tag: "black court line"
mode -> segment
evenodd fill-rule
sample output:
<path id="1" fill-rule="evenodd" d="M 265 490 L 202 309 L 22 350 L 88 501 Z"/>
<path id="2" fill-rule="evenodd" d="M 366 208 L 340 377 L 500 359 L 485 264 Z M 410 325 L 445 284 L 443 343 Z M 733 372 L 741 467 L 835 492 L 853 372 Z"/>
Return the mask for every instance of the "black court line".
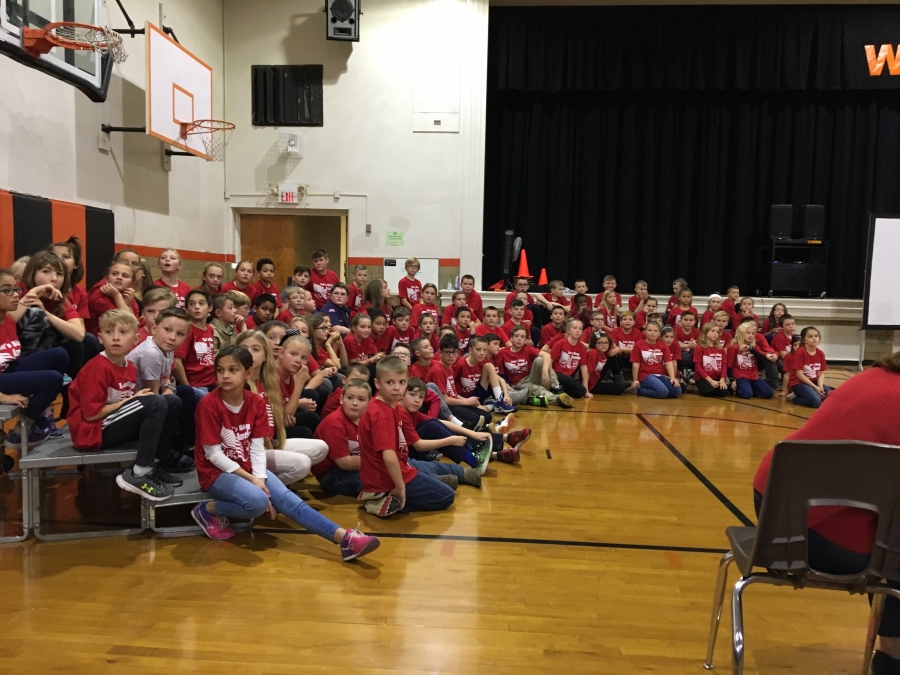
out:
<path id="1" fill-rule="evenodd" d="M 552 459 L 551 451 L 548 447 L 546 450 L 546 455 L 548 459 Z"/>
<path id="2" fill-rule="evenodd" d="M 805 421 L 810 418 L 803 416 L 788 412 L 763 406 L 753 404 L 745 401 L 737 400 L 732 399 L 730 402 L 755 408 L 779 414 L 786 415 L 801 419 Z"/>
<path id="3" fill-rule="evenodd" d="M 752 526 L 755 524 L 733 503 L 698 469 L 682 454 L 641 414 L 636 414 L 641 421 L 669 450 L 675 457 L 681 461 L 684 465 L 719 501 L 735 515 L 742 524 L 746 526 Z"/>
<path id="4" fill-rule="evenodd" d="M 644 544 L 617 543 L 613 542 L 596 542 L 569 540 L 557 540 L 456 535 L 400 533 L 366 532 L 379 538 L 467 542 L 484 543 L 498 543 L 521 544 L 608 549 L 641 550 L 652 551 L 666 551 L 686 553 L 707 553 L 724 554 L 728 550 L 714 548 Z M 254 527 L 253 532 L 307 535 L 315 534 L 309 531 L 291 529 Z"/>

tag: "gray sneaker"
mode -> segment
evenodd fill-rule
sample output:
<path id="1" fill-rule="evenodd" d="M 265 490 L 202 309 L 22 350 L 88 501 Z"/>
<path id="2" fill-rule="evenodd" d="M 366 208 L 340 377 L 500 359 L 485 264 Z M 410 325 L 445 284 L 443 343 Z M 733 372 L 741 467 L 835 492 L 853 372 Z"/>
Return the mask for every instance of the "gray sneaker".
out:
<path id="1" fill-rule="evenodd" d="M 472 486 L 477 488 L 481 488 L 482 482 L 481 474 L 476 469 L 469 467 L 463 467 L 463 478 L 462 480 L 463 484 Z"/>
<path id="2" fill-rule="evenodd" d="M 153 470 L 142 477 L 135 476 L 133 472 L 133 468 L 129 468 L 116 478 L 116 483 L 122 489 L 137 494 L 143 498 L 153 501 L 163 501 L 172 497 L 174 493 L 173 487 L 160 481 Z"/>
<path id="3" fill-rule="evenodd" d="M 785 398 L 786 401 L 790 402 L 794 401 L 796 395 L 792 392 L 786 395 Z"/>
<path id="4" fill-rule="evenodd" d="M 179 487 L 183 485 L 183 479 L 170 471 L 161 465 L 157 465 L 153 471 L 157 479 L 163 483 L 175 487 Z"/>
<path id="5" fill-rule="evenodd" d="M 450 474 L 445 475 L 438 475 L 432 476 L 439 481 L 449 486 L 454 492 L 458 487 L 459 482 L 457 476 Z"/>

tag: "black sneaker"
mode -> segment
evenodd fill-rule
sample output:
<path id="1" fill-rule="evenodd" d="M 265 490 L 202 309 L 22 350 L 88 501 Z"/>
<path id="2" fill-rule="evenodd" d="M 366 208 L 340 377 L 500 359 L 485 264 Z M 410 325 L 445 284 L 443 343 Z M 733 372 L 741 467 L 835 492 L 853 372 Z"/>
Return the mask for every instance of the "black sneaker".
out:
<path id="1" fill-rule="evenodd" d="M 424 454 L 424 461 L 428 461 L 435 462 L 439 461 L 443 456 L 443 454 L 437 451 L 429 451 Z"/>
<path id="2" fill-rule="evenodd" d="M 183 483 L 183 479 L 161 465 L 157 465 L 153 471 L 157 479 L 161 482 L 172 486 L 173 487 L 180 487 Z"/>
<path id="3" fill-rule="evenodd" d="M 195 467 L 194 461 L 191 456 L 173 450 L 169 450 L 163 459 L 159 461 L 159 466 L 163 467 L 171 473 L 187 473 L 193 471 Z"/>
<path id="4" fill-rule="evenodd" d="M 163 501 L 172 497 L 174 493 L 172 486 L 162 482 L 156 477 L 155 472 L 152 471 L 142 477 L 135 476 L 133 472 L 133 468 L 129 468 L 116 477 L 116 483 L 122 489 L 137 494 L 143 498 L 153 501 Z"/>

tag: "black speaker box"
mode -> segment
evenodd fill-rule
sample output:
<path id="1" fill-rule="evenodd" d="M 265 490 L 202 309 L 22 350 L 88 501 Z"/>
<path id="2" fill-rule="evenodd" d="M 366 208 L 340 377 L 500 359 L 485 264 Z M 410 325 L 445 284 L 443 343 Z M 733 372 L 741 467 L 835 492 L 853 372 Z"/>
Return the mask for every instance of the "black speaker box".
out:
<path id="1" fill-rule="evenodd" d="M 805 205 L 801 207 L 801 216 L 803 239 L 823 240 L 825 236 L 825 207 L 822 205 Z"/>
<path id="2" fill-rule="evenodd" d="M 770 211 L 770 237 L 773 239 L 790 239 L 792 235 L 793 217 L 793 204 L 772 204 Z"/>
<path id="3" fill-rule="evenodd" d="M 326 40 L 359 42 L 359 34 L 360 0 L 326 0 L 325 4 L 326 14 Z"/>

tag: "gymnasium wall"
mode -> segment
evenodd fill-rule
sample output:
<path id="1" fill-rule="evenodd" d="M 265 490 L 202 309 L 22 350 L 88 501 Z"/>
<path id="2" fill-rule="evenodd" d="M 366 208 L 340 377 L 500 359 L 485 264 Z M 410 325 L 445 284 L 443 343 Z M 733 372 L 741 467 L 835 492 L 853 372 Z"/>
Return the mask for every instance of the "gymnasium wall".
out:
<path id="1" fill-rule="evenodd" d="M 231 221 L 223 202 L 224 170 L 221 164 L 210 164 L 193 157 L 172 157 L 172 172 L 162 170 L 160 142 L 142 134 L 111 134 L 108 154 L 97 149 L 101 122 L 117 125 L 143 126 L 145 101 L 145 37 L 124 38 L 129 60 L 115 67 L 107 102 L 98 105 L 74 88 L 2 56 L 0 62 L 0 189 L 111 210 L 115 213 L 115 242 L 154 248 L 177 247 L 189 257 L 204 258 L 204 252 L 231 253 L 225 246 Z M 222 1 L 218 0 L 195 0 L 164 3 L 169 24 L 183 44 L 214 68 L 214 110 L 221 115 L 224 96 L 223 79 Z M 158 0 L 127 0 L 126 6 L 133 21 L 141 27 L 147 19 L 158 24 Z M 126 24 L 114 2 L 105 3 L 103 22 L 118 28 Z"/>
<path id="2" fill-rule="evenodd" d="M 331 212 L 348 216 L 348 255 L 351 259 L 389 257 L 460 258 L 462 271 L 481 275 L 484 121 L 487 33 L 487 0 L 366 0 L 360 22 L 361 38 L 359 43 L 326 42 L 322 0 L 271 0 L 266 3 L 225 0 L 226 69 L 226 115 L 239 126 L 230 139 L 226 167 L 227 205 L 237 211 L 267 207 L 265 192 L 270 182 L 288 180 L 310 186 L 307 206 L 320 215 Z M 251 65 L 318 64 L 324 65 L 324 127 L 280 129 L 304 135 L 304 158 L 298 162 L 287 162 L 278 149 L 278 129 L 251 126 Z M 416 69 L 436 60 L 461 64 L 460 133 L 413 133 L 413 94 Z M 385 245 L 388 230 L 404 232 L 403 247 Z M 278 212 L 293 213 L 303 208 L 281 207 Z M 371 224 L 371 235 L 365 232 L 366 223 Z"/>

